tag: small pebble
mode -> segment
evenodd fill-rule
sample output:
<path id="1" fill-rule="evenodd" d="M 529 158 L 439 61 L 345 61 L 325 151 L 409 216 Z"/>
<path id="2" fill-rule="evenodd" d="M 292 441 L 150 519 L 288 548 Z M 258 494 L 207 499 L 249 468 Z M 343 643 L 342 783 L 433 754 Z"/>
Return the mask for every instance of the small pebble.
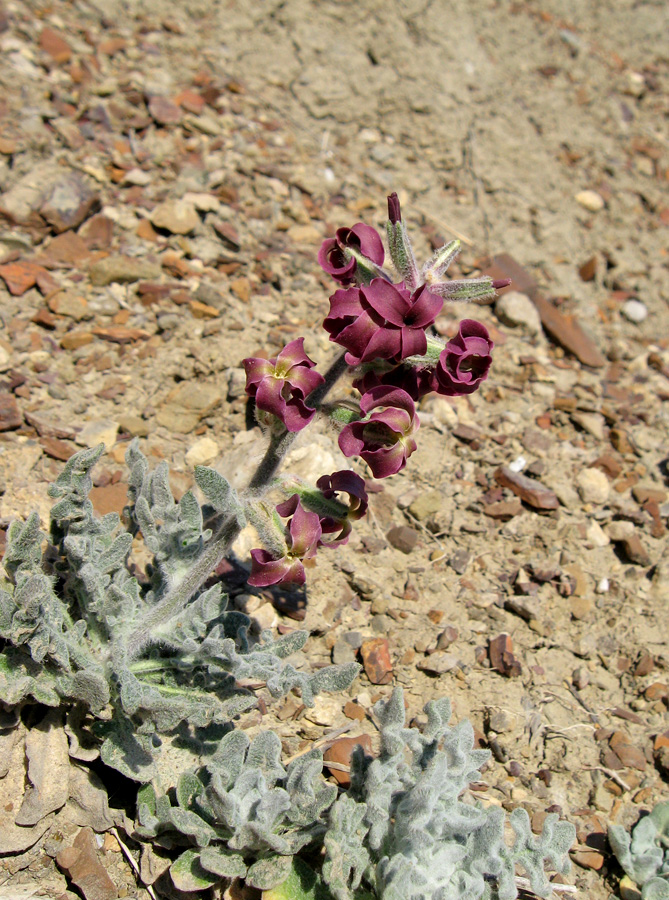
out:
<path id="1" fill-rule="evenodd" d="M 621 306 L 621 314 L 629 321 L 635 324 L 639 324 L 647 318 L 648 314 L 647 307 L 641 301 L 633 299 L 629 299 Z"/>
<path id="2" fill-rule="evenodd" d="M 531 334 L 540 334 L 542 329 L 540 316 L 538 310 L 527 295 L 516 291 L 510 291 L 501 295 L 497 300 L 495 306 L 495 313 L 502 323 L 511 327 L 521 327 Z"/>
<path id="3" fill-rule="evenodd" d="M 575 195 L 576 201 L 587 210 L 594 213 L 602 210 L 605 205 L 604 199 L 595 190 L 584 190 Z"/>
<path id="4" fill-rule="evenodd" d="M 609 496 L 609 482 L 607 477 L 601 470 L 593 468 L 585 468 L 580 471 L 576 478 L 577 489 L 583 502 L 598 505 L 605 503 Z"/>

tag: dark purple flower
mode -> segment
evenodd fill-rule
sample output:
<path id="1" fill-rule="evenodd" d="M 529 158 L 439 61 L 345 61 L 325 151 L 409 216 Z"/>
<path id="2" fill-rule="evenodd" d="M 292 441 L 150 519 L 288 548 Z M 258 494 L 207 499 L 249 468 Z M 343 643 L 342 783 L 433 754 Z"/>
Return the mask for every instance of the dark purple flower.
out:
<path id="1" fill-rule="evenodd" d="M 306 511 L 298 501 L 295 506 L 294 513 L 288 525 L 286 554 L 278 558 L 265 549 L 251 549 L 252 571 L 247 583 L 253 586 L 262 587 L 280 583 L 289 583 L 304 584 L 305 574 L 302 560 L 312 558 L 316 553 L 322 533 L 319 517 L 316 513 Z"/>
<path id="2" fill-rule="evenodd" d="M 399 365 L 384 371 L 370 370 L 361 377 L 354 380 L 351 385 L 362 394 L 367 392 L 374 387 L 383 386 L 389 386 L 401 389 L 410 395 L 412 399 L 416 402 L 427 394 L 435 390 L 434 381 L 434 370 L 426 367 L 414 367 L 407 365 Z"/>
<path id="3" fill-rule="evenodd" d="M 348 512 L 343 516 L 338 518 L 331 516 L 321 517 L 321 526 L 324 534 L 332 534 L 339 532 L 334 539 L 320 542 L 325 546 L 334 547 L 346 543 L 352 529 L 352 521 L 361 519 L 366 513 L 368 505 L 368 497 L 365 487 L 364 479 L 351 470 L 341 470 L 319 478 L 316 484 L 326 499 L 333 499 L 343 504 L 338 494 L 344 493 L 348 494 Z"/>
<path id="4" fill-rule="evenodd" d="M 275 416 L 282 421 L 288 431 L 296 432 L 305 427 L 314 416 L 315 411 L 306 405 L 304 401 L 312 391 L 324 381 L 323 377 L 311 368 L 316 364 L 305 354 L 303 346 L 304 338 L 299 338 L 286 345 L 274 359 L 248 358 L 243 360 L 247 378 L 246 391 L 248 395 L 255 398 L 256 407 Z"/>
<path id="5" fill-rule="evenodd" d="M 485 326 L 475 320 L 467 319 L 461 322 L 457 336 L 448 342 L 440 355 L 434 374 L 434 390 L 443 395 L 453 396 L 473 393 L 487 377 L 492 361 L 491 353 L 494 345 Z"/>
<path id="6" fill-rule="evenodd" d="M 414 435 L 420 425 L 413 401 L 406 391 L 391 387 L 381 386 L 373 388 L 363 395 L 360 402 L 360 409 L 366 418 L 345 426 L 339 436 L 339 446 L 346 457 L 359 455 L 368 463 L 375 478 L 382 478 L 398 473 L 406 464 L 407 459 L 417 447 Z M 370 412 L 376 408 L 380 411 Z"/>
<path id="7" fill-rule="evenodd" d="M 280 516 L 287 518 L 293 515 L 300 501 L 318 514 L 323 535 L 329 535 L 339 531 L 336 538 L 318 541 L 320 546 L 334 547 L 346 543 L 352 529 L 352 522 L 361 518 L 366 514 L 368 499 L 364 479 L 351 470 L 341 470 L 329 475 L 321 476 L 316 485 L 320 493 L 313 497 L 314 492 L 303 494 L 301 498 L 297 493 L 275 507 Z M 324 513 L 322 501 L 318 502 L 318 496 L 325 500 L 335 500 L 336 504 L 330 504 L 330 509 Z M 343 493 L 349 494 L 347 504 L 337 495 Z M 341 511 L 335 510 L 338 505 Z"/>
<path id="8" fill-rule="evenodd" d="M 318 254 L 318 261 L 325 272 L 342 284 L 350 284 L 356 280 L 355 274 L 358 263 L 364 258 L 372 263 L 376 268 L 383 265 L 385 254 L 381 238 L 373 227 L 358 222 L 351 228 L 338 228 L 335 238 L 325 240 L 322 244 Z"/>
<path id="9" fill-rule="evenodd" d="M 374 278 L 370 284 L 337 291 L 330 297 L 330 312 L 323 324 L 331 339 L 345 348 L 348 352 L 346 359 L 349 365 L 357 365 L 378 358 L 399 361 L 409 356 L 425 354 L 427 347 L 425 329 L 434 322 L 443 305 L 443 300 L 432 293 L 423 285 L 412 294 L 401 284 L 393 285 L 380 278 Z"/>

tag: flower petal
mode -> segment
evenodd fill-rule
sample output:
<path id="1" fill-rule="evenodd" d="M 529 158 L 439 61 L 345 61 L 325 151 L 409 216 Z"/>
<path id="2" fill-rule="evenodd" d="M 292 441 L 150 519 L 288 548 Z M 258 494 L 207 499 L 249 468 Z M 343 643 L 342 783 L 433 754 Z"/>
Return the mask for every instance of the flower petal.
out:
<path id="1" fill-rule="evenodd" d="M 310 369 L 316 363 L 308 357 L 304 350 L 304 338 L 300 337 L 288 343 L 279 353 L 276 358 L 275 367 L 282 371 L 286 371 L 295 366 L 305 366 Z"/>
<path id="2" fill-rule="evenodd" d="M 263 549 L 253 549 L 250 553 L 252 560 L 252 572 L 248 579 L 248 583 L 253 586 L 260 587 L 264 587 L 278 583 L 284 580 L 291 568 L 291 564 L 285 556 L 278 559 L 274 558 L 269 552 Z"/>
<path id="3" fill-rule="evenodd" d="M 443 299 L 422 285 L 412 296 L 413 305 L 409 321 L 412 327 L 419 328 L 425 328 L 433 323 L 443 307 Z"/>
<path id="4" fill-rule="evenodd" d="M 400 351 L 397 355 L 397 359 L 406 359 L 411 356 L 419 355 L 420 356 L 424 355 L 427 349 L 427 338 L 424 331 L 414 328 L 405 327 L 401 329 L 400 336 Z"/>
<path id="5" fill-rule="evenodd" d="M 247 358 L 242 361 L 246 372 L 246 392 L 253 396 L 258 383 L 264 378 L 274 374 L 274 367 L 272 363 L 266 359 L 250 357 L 252 358 Z"/>
<path id="6" fill-rule="evenodd" d="M 304 558 L 314 552 L 318 541 L 322 534 L 318 513 L 306 511 L 299 502 L 289 525 L 290 535 L 290 552 L 292 556 Z"/>
<path id="7" fill-rule="evenodd" d="M 408 292 L 380 278 L 376 278 L 368 285 L 361 286 L 360 290 L 364 299 L 363 304 L 368 304 L 384 320 L 398 327 L 404 326 L 405 316 L 412 310 Z"/>
<path id="8" fill-rule="evenodd" d="M 344 427 L 338 437 L 338 444 L 343 454 L 347 457 L 355 456 L 360 454 L 364 447 L 364 442 L 361 438 L 362 427 L 362 423 L 354 423 Z"/>
<path id="9" fill-rule="evenodd" d="M 415 406 L 413 400 L 407 392 L 399 388 L 382 385 L 371 389 L 361 397 L 360 406 L 361 410 L 365 415 L 372 409 L 380 406 L 395 407 L 405 410 L 412 419 L 415 414 Z"/>
<path id="10" fill-rule="evenodd" d="M 364 451 L 360 454 L 370 467 L 375 478 L 384 478 L 395 474 L 405 467 L 406 463 L 406 452 L 402 444 L 398 443 L 389 448 L 383 448 L 373 451 Z"/>

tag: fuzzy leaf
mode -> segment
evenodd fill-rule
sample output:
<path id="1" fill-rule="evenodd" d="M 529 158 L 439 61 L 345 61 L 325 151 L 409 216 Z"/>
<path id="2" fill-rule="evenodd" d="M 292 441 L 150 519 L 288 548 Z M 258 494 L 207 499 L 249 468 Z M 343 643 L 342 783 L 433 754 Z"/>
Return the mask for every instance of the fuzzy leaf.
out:
<path id="1" fill-rule="evenodd" d="M 153 758 L 150 739 L 142 735 L 135 735 L 132 725 L 127 719 L 116 718 L 104 726 L 105 739 L 101 747 L 100 754 L 103 762 L 132 780 L 144 783 L 151 781 L 158 776 Z"/>
<path id="2" fill-rule="evenodd" d="M 266 891 L 262 894 L 262 900 L 333 900 L 333 896 L 314 870 L 299 858 L 293 857 L 288 877 L 279 886 Z"/>
<path id="3" fill-rule="evenodd" d="M 247 867 L 241 854 L 227 851 L 223 848 L 219 846 L 209 846 L 202 849 L 200 853 L 200 863 L 203 868 L 215 875 L 221 878 L 225 877 L 230 878 L 242 878 L 246 875 Z"/>
<path id="4" fill-rule="evenodd" d="M 170 876 L 176 888 L 181 891 L 188 892 L 203 890 L 217 883 L 220 879 L 217 875 L 213 875 L 200 864 L 200 854 L 194 850 L 187 850 L 170 866 Z"/>
<path id="5" fill-rule="evenodd" d="M 216 511 L 224 515 L 234 515 L 238 516 L 242 513 L 241 505 L 235 492 L 225 478 L 213 468 L 201 466 L 196 466 L 194 472 L 195 482 Z"/>
<path id="6" fill-rule="evenodd" d="M 216 832 L 212 827 L 196 814 L 188 810 L 182 809 L 178 807 L 173 807 L 170 811 L 170 817 L 172 824 L 177 831 L 193 839 L 199 847 L 205 847 L 217 836 Z"/>
<path id="7" fill-rule="evenodd" d="M 266 891 L 276 887 L 283 883 L 290 876 L 293 857 L 276 855 L 259 859 L 248 868 L 245 880 L 246 884 L 261 890 Z"/>

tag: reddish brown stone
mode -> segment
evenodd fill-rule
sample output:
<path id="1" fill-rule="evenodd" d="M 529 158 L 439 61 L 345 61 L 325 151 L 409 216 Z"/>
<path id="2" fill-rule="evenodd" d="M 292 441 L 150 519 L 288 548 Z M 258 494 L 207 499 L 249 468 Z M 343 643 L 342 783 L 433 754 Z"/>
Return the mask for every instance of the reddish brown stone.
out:
<path id="1" fill-rule="evenodd" d="M 577 849 L 570 852 L 571 858 L 575 863 L 583 868 L 597 870 L 601 869 L 604 863 L 604 856 L 601 852 L 591 849 Z"/>
<path id="2" fill-rule="evenodd" d="M 26 412 L 25 417 L 27 423 L 33 427 L 41 437 L 46 437 L 59 439 L 72 440 L 76 437 L 76 431 L 72 427 L 43 415 L 37 412 Z"/>
<path id="3" fill-rule="evenodd" d="M 94 335 L 90 332 L 82 331 L 66 333 L 62 338 L 60 342 L 63 349 L 73 350 L 91 343 L 95 340 Z"/>
<path id="4" fill-rule="evenodd" d="M 5 392 L 0 392 L 0 431 L 7 431 L 15 429 L 19 427 L 23 424 L 23 417 L 19 409 L 15 398 L 12 394 Z"/>
<path id="5" fill-rule="evenodd" d="M 98 45 L 97 49 L 99 53 L 108 56 L 113 56 L 115 55 L 126 47 L 126 40 L 120 37 L 111 37 L 101 41 Z"/>
<path id="6" fill-rule="evenodd" d="M 97 850 L 97 844 L 94 832 L 89 826 L 81 829 L 74 840 L 73 845 L 60 851 L 56 857 L 57 864 L 67 872 L 73 882 L 79 889 L 87 900 L 114 900 L 119 895 L 116 886 L 99 860 Z"/>
<path id="7" fill-rule="evenodd" d="M 80 228 L 78 234 L 85 242 L 89 250 L 106 250 L 111 246 L 113 235 L 113 224 L 112 220 L 102 214 L 97 214 L 86 221 Z"/>
<path id="8" fill-rule="evenodd" d="M 657 735 L 654 740 L 653 749 L 657 751 L 664 748 L 669 748 L 669 730 Z"/>
<path id="9" fill-rule="evenodd" d="M 521 664 L 515 657 L 513 653 L 513 642 L 511 636 L 506 633 L 501 633 L 497 638 L 490 639 L 488 653 L 491 665 L 491 667 L 508 677 L 516 677 L 520 675 L 522 671 Z"/>
<path id="10" fill-rule="evenodd" d="M 633 673 L 635 677 L 643 677 L 649 675 L 652 671 L 654 669 L 655 663 L 653 656 L 647 651 L 642 651 L 639 656 L 634 667 Z"/>
<path id="11" fill-rule="evenodd" d="M 392 680 L 392 665 L 390 657 L 388 640 L 384 638 L 377 638 L 363 642 L 360 651 L 366 675 L 373 684 L 389 684 Z"/>
<path id="12" fill-rule="evenodd" d="M 49 27 L 44 27 L 40 34 L 39 41 L 40 49 L 47 53 L 56 63 L 61 64 L 70 60 L 72 53 L 70 46 L 62 35 L 57 31 Z"/>
<path id="13" fill-rule="evenodd" d="M 554 492 L 535 480 L 514 472 L 504 465 L 495 471 L 495 480 L 503 486 L 510 489 L 525 502 L 534 508 L 541 510 L 553 510 L 559 507 L 558 499 Z"/>
<path id="14" fill-rule="evenodd" d="M 633 768 L 641 771 L 645 770 L 647 764 L 645 756 L 637 747 L 630 743 L 628 736 L 622 732 L 616 731 L 611 737 L 609 741 L 609 746 L 619 759 L 623 766 Z"/>
<path id="15" fill-rule="evenodd" d="M 77 448 L 70 444 L 58 439 L 49 437 L 44 437 L 40 439 L 40 444 L 45 452 L 49 457 L 63 461 L 67 461 L 76 452 Z"/>
<path id="16" fill-rule="evenodd" d="M 216 308 L 196 300 L 190 300 L 189 305 L 191 312 L 194 317 L 199 319 L 206 318 L 217 318 L 222 314 Z"/>
<path id="17" fill-rule="evenodd" d="M 418 534 L 412 527 L 405 525 L 400 525 L 392 528 L 387 532 L 386 536 L 389 543 L 396 549 L 406 554 L 411 553 L 415 548 L 418 541 Z"/>
<path id="18" fill-rule="evenodd" d="M 646 687 L 644 694 L 644 698 L 650 701 L 661 700 L 666 700 L 669 696 L 669 687 L 667 684 L 660 682 L 655 682 Z"/>
<path id="19" fill-rule="evenodd" d="M 638 535 L 634 533 L 623 539 L 621 543 L 626 556 L 633 564 L 645 567 L 651 565 L 651 558 L 646 549 L 643 545 Z"/>
<path id="20" fill-rule="evenodd" d="M 161 125 L 171 125 L 178 124 L 181 120 L 182 113 L 180 107 L 165 97 L 161 96 L 155 96 L 150 99 L 148 106 L 150 114 L 157 123 Z"/>
<path id="21" fill-rule="evenodd" d="M 0 266 L 0 276 L 4 281 L 10 293 L 15 296 L 21 296 L 25 293 L 37 283 L 37 278 L 39 274 L 46 271 L 40 266 L 31 262 L 20 261 Z"/>
<path id="22" fill-rule="evenodd" d="M 350 772 L 326 765 L 330 762 L 345 766 L 350 766 L 351 755 L 356 746 L 361 746 L 367 756 L 372 756 L 372 746 L 369 734 L 364 734 L 357 737 L 344 737 L 335 741 L 323 754 L 324 763 L 339 784 L 343 787 L 349 787 L 351 783 Z"/>
<path id="23" fill-rule="evenodd" d="M 552 338 L 586 365 L 596 368 L 601 368 L 606 364 L 606 360 L 592 341 L 583 331 L 574 316 L 563 314 L 541 294 L 533 277 L 508 254 L 501 254 L 493 259 L 490 265 L 484 270 L 484 274 L 489 275 L 494 279 L 512 278 L 512 284 L 500 292 L 509 289 L 527 294 L 539 311 L 543 328 L 549 333 Z"/>
<path id="24" fill-rule="evenodd" d="M 598 261 L 596 256 L 593 255 L 579 267 L 579 275 L 584 282 L 589 282 L 595 279 L 597 269 L 597 265 Z"/>
<path id="25" fill-rule="evenodd" d="M 48 309 L 41 307 L 31 319 L 32 322 L 40 326 L 49 330 L 54 330 L 57 325 L 57 321 L 50 311 Z"/>
<path id="26" fill-rule="evenodd" d="M 367 715 L 363 707 L 355 701 L 347 701 L 343 708 L 344 715 L 348 718 L 353 720 L 362 721 L 366 718 Z"/>
<path id="27" fill-rule="evenodd" d="M 201 95 L 190 89 L 185 89 L 174 98 L 174 102 L 181 106 L 185 110 L 194 114 L 199 115 L 206 104 L 204 99 Z"/>
<path id="28" fill-rule="evenodd" d="M 46 253 L 48 257 L 56 262 L 72 265 L 78 265 L 86 261 L 90 255 L 88 246 L 85 240 L 77 234 L 71 231 L 68 231 L 54 237 L 46 249 Z"/>
<path id="29" fill-rule="evenodd" d="M 483 510 L 485 515 L 496 520 L 506 521 L 510 519 L 521 512 L 522 506 L 520 499 L 516 498 L 511 500 L 502 500 L 485 505 Z"/>
<path id="30" fill-rule="evenodd" d="M 131 328 L 120 325 L 103 327 L 103 326 L 93 328 L 91 333 L 105 340 L 114 343 L 125 344 L 132 343 L 139 340 L 147 340 L 151 335 L 147 332 L 138 328 Z"/>

